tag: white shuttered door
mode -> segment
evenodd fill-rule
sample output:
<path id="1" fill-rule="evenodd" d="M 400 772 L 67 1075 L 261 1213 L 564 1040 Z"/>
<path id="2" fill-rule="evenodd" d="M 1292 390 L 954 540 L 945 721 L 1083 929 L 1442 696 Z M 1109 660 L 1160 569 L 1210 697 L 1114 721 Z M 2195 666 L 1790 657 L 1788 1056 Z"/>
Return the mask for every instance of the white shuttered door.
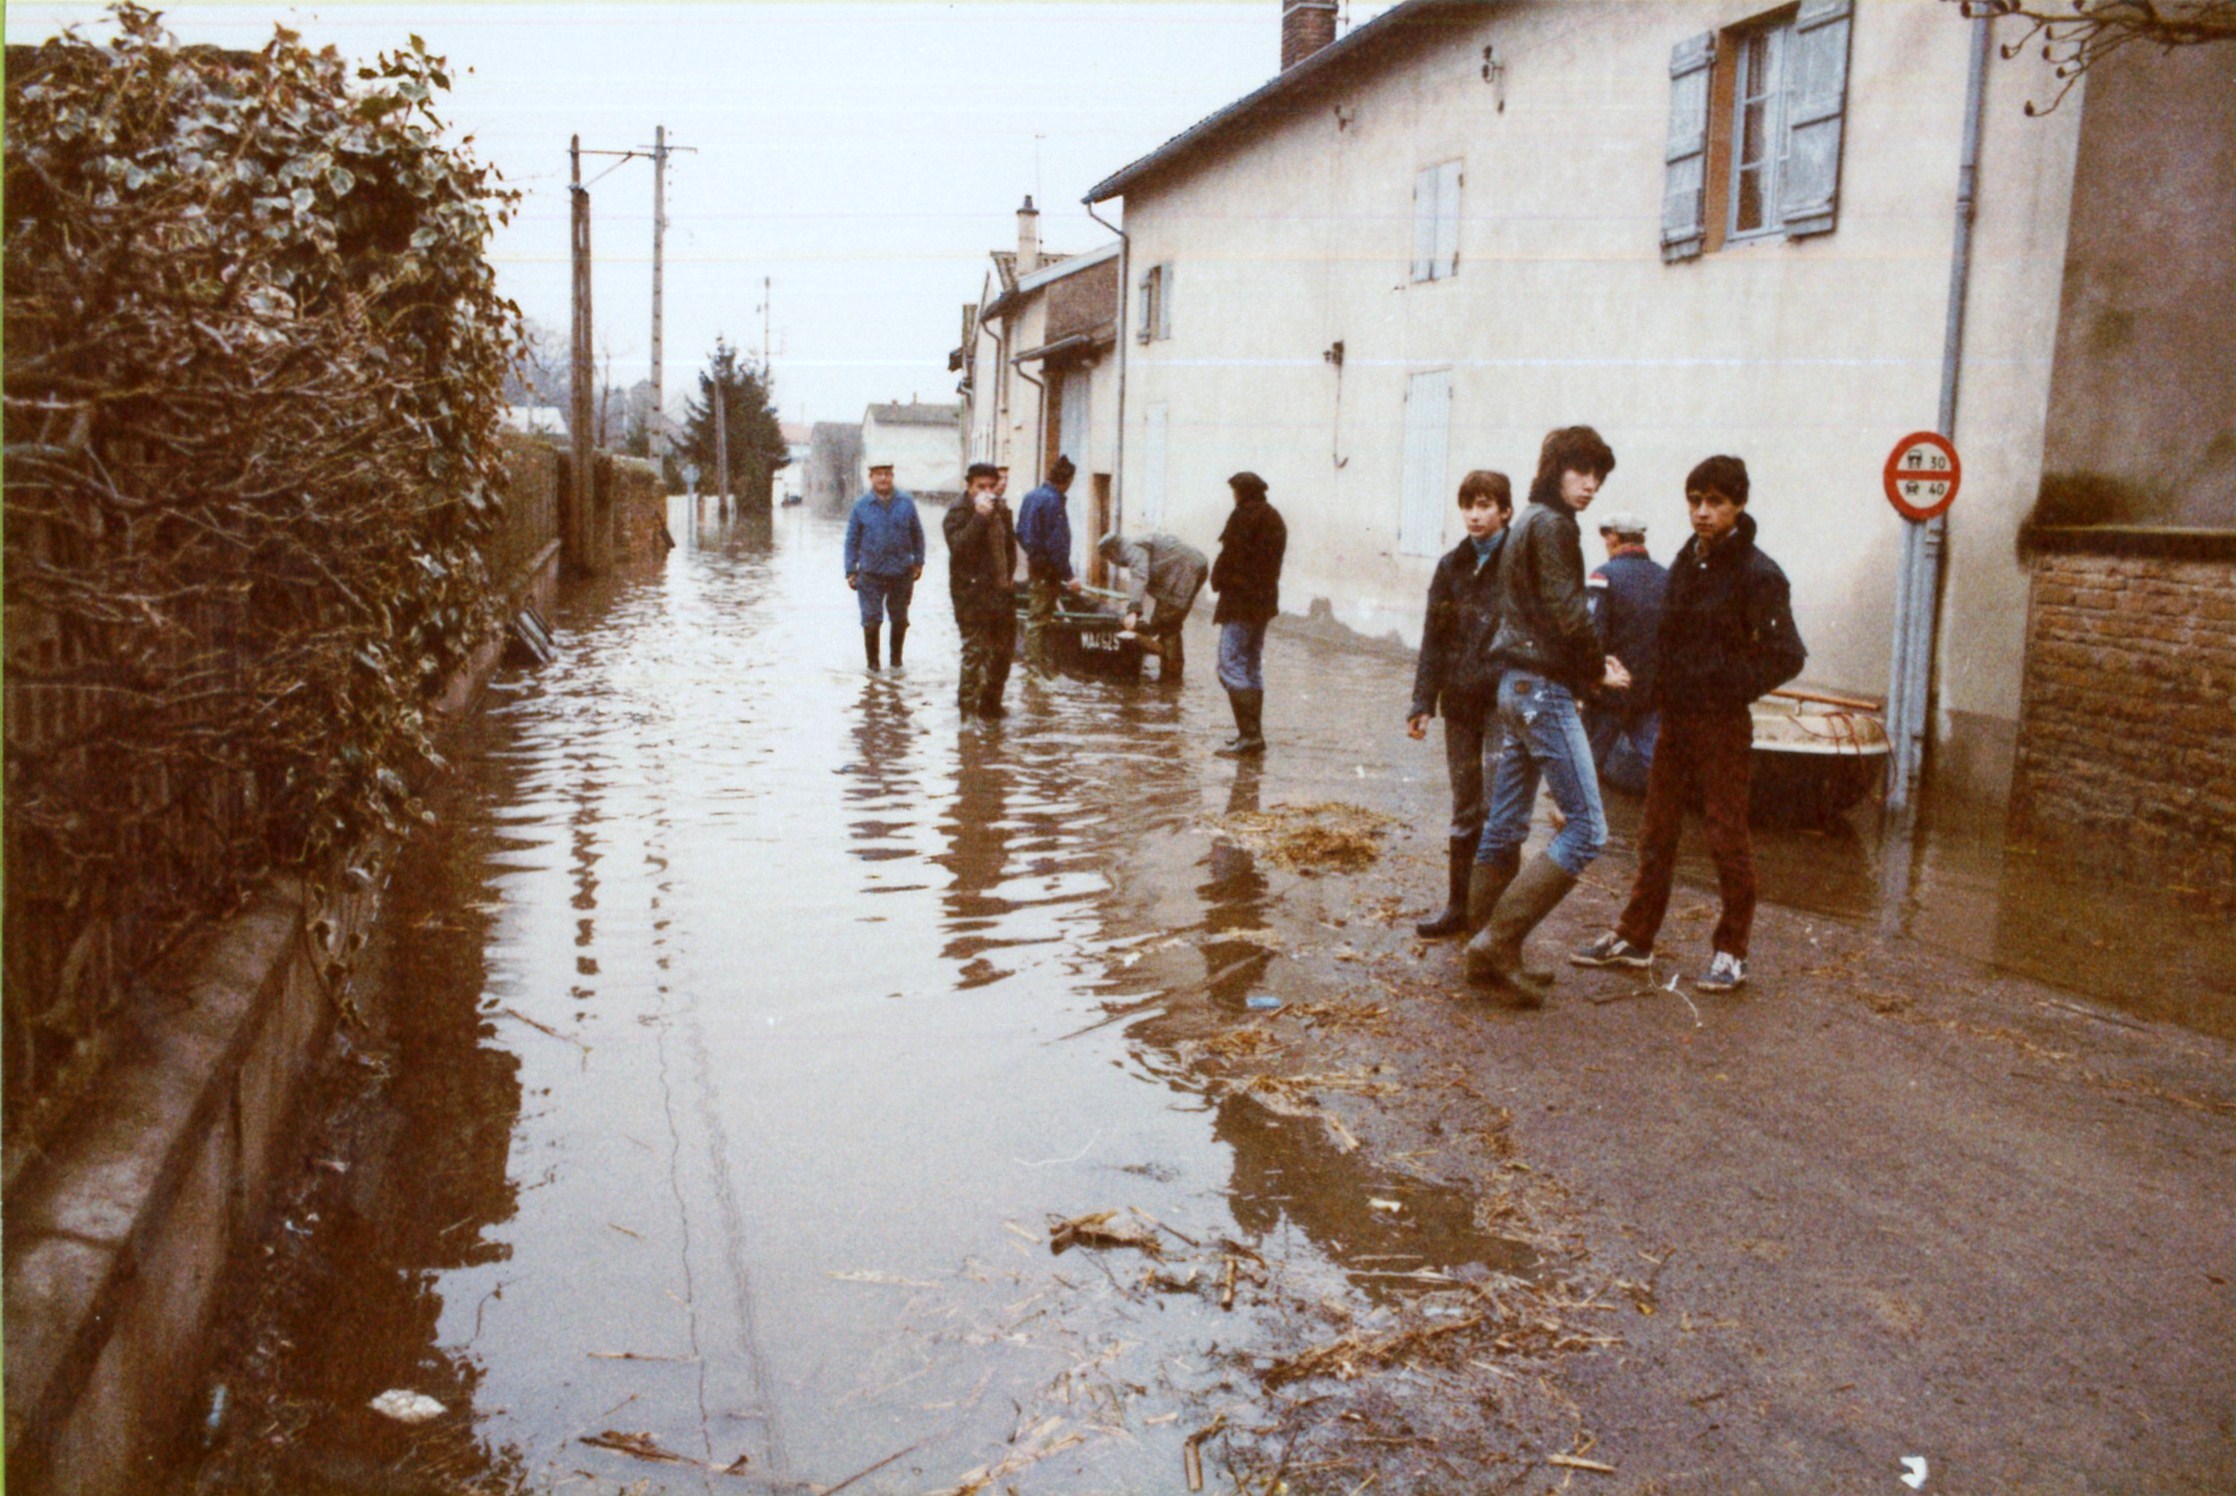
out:
<path id="1" fill-rule="evenodd" d="M 1452 371 L 1447 369 L 1413 374 L 1407 385 L 1399 547 L 1402 554 L 1433 557 L 1442 551 L 1447 490 L 1447 477 Z"/>
<path id="2" fill-rule="evenodd" d="M 1161 402 L 1147 409 L 1137 512 L 1130 518 L 1127 528 L 1131 533 L 1145 533 L 1159 528 L 1164 524 L 1168 423 L 1168 406 Z"/>

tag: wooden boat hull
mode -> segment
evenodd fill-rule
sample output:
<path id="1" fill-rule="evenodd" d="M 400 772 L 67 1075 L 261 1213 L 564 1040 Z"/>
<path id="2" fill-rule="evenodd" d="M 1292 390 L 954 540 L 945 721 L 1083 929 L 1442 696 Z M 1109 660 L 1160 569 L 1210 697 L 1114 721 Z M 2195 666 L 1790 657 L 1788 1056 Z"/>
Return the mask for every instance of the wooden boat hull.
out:
<path id="1" fill-rule="evenodd" d="M 1852 808 L 1883 784 L 1891 745 L 1878 714 L 1860 708 L 1774 695 L 1753 704 L 1750 818 L 1768 824 L 1807 825 L 1828 820 Z"/>

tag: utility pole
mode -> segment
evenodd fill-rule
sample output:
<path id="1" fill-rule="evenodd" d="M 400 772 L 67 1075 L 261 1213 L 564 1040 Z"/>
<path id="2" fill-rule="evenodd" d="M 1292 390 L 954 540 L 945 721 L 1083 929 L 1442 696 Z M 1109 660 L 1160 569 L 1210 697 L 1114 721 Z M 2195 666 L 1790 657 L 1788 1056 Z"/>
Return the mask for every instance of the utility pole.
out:
<path id="1" fill-rule="evenodd" d="M 664 303 L 663 282 L 665 218 L 664 187 L 668 157 L 675 152 L 695 152 L 696 148 L 677 147 L 667 144 L 664 126 L 657 126 L 651 156 L 654 168 L 654 183 L 650 376 L 652 402 L 650 433 L 652 454 L 656 460 L 665 453 L 668 447 L 664 405 Z"/>
<path id="2" fill-rule="evenodd" d="M 577 571 L 599 571 L 597 548 L 587 531 L 594 508 L 594 483 L 592 449 L 593 393 L 590 212 L 589 194 L 581 178 L 581 149 L 578 134 L 570 140 L 570 190 L 572 274 L 572 332 L 570 436 L 571 522 L 562 526 L 562 534 L 571 541 L 569 561 Z"/>
<path id="3" fill-rule="evenodd" d="M 714 388 L 717 482 L 720 512 L 727 514 L 730 498 L 730 470 L 728 461 L 726 423 L 727 381 L 718 373 Z"/>

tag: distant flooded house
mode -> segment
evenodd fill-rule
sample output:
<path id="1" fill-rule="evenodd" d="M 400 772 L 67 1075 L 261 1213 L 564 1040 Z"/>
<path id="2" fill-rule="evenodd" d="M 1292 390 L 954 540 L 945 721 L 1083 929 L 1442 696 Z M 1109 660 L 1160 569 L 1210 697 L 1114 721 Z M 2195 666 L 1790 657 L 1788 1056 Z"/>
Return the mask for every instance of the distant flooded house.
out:
<path id="1" fill-rule="evenodd" d="M 1092 542 L 1115 522 L 1118 427 L 1117 324 L 1120 312 L 1119 247 L 1116 242 L 1077 256 L 1045 254 L 1038 243 L 1038 214 L 1028 196 L 1020 212 L 1018 249 L 993 252 L 978 303 L 965 308 L 962 343 L 949 357 L 965 407 L 965 459 L 1011 467 L 1011 504 L 1043 479 L 1058 454 L 1070 456 L 1078 473 L 1068 496 L 1078 571 L 1087 576 L 1101 573 Z"/>
<path id="2" fill-rule="evenodd" d="M 1128 295 L 1122 504 L 1129 527 L 1157 524 L 1207 542 L 1219 532 L 1236 468 L 1262 473 L 1289 524 L 1288 606 L 1325 608 L 1362 631 L 1414 639 L 1434 559 L 1460 536 L 1453 491 L 1470 468 L 1503 469 L 1525 490 L 1545 431 L 1579 421 L 1598 426 L 1620 457 L 1601 502 L 1644 514 L 1654 555 L 1666 561 L 1687 534 L 1681 480 L 1702 456 L 1733 451 L 1749 462 L 1762 543 L 1790 574 L 1814 684 L 1878 696 L 1889 688 L 1905 526 L 1881 490 L 1895 440 L 1937 426 L 1948 362 L 1963 483 L 1947 524 L 1931 730 L 1941 768 L 2000 803 L 2019 755 L 2036 510 L 2082 469 L 2156 523 L 2236 525 L 2236 373 L 2229 354 L 2232 130 L 2224 47 L 2118 54 L 2043 118 L 2027 117 L 2060 86 L 2038 62 L 1995 60 L 1954 5 L 1656 0 L 1613 6 L 1408 0 L 1337 39 L 1332 6 L 1284 0 L 1281 73 L 1093 187 L 1090 205 L 1122 199 Z M 1959 254 L 1959 165 L 1972 122 L 1979 160 L 1968 251 Z M 2195 133 L 2156 131 L 2132 103 L 2146 91 Z M 1964 293 L 1960 340 L 1952 338 L 1952 284 Z"/>
<path id="3" fill-rule="evenodd" d="M 896 486 L 928 502 L 948 503 L 962 492 L 962 470 L 956 445 L 961 413 L 957 405 L 912 401 L 871 404 L 866 410 L 860 427 L 859 468 L 855 475 L 857 495 L 868 488 L 868 467 L 873 464 L 893 464 Z"/>

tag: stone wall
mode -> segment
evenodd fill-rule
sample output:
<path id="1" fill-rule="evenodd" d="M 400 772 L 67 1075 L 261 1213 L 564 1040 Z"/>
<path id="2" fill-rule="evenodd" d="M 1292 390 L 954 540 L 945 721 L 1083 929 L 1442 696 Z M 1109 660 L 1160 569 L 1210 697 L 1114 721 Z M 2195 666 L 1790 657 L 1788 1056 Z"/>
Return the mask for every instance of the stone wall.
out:
<path id="1" fill-rule="evenodd" d="M 2037 531 L 2019 752 L 2011 809 L 2013 838 L 2086 873 L 2169 889 L 2185 902 L 2236 908 L 2236 535 L 2225 531 Z"/>
<path id="2" fill-rule="evenodd" d="M 618 567 L 637 567 L 661 561 L 673 544 L 666 525 L 666 491 L 658 470 L 650 461 L 624 456 L 614 456 L 609 470 L 601 461 L 600 484 L 611 484 L 615 559 Z"/>

